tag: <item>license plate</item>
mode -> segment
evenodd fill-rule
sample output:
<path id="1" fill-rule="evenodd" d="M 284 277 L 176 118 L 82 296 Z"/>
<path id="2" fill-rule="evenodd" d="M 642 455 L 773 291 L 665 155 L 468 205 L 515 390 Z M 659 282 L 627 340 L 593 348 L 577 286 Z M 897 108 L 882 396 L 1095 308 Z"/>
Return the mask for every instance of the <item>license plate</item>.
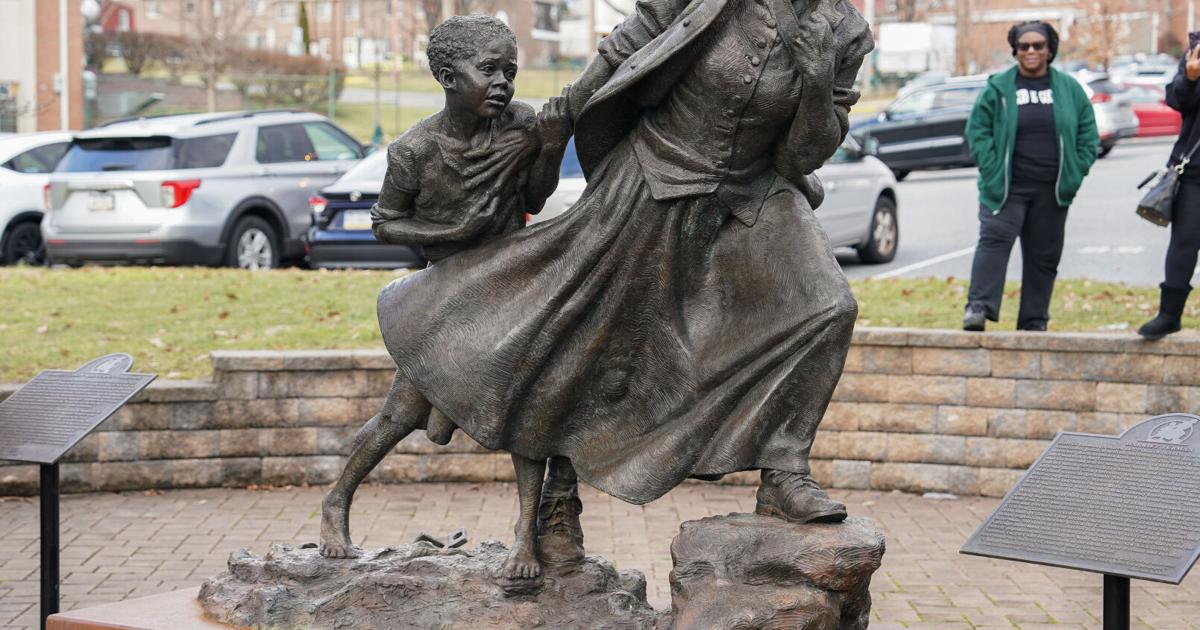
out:
<path id="1" fill-rule="evenodd" d="M 344 212 L 342 224 L 344 230 L 370 230 L 372 226 L 370 211 L 364 210 L 352 210 Z"/>
<path id="2" fill-rule="evenodd" d="M 114 197 L 112 193 L 102 192 L 91 192 L 88 197 L 87 204 L 88 209 L 92 211 L 112 211 L 114 208 Z"/>

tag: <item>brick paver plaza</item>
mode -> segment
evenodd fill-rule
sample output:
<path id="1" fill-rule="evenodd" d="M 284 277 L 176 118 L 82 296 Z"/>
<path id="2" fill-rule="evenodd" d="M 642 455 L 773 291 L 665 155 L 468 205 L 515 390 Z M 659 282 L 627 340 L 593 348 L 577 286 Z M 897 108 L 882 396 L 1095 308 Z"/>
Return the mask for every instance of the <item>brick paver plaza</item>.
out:
<path id="1" fill-rule="evenodd" d="M 243 546 L 264 554 L 270 543 L 316 541 L 321 488 L 286 488 L 265 490 L 208 489 L 141 493 L 66 495 L 62 501 L 62 606 L 65 610 L 198 586 L 205 577 L 222 571 L 227 554 Z M 1007 628 L 1064 630 L 1100 627 L 1101 577 L 1097 575 L 958 555 L 959 546 L 997 503 L 995 499 L 932 500 L 909 494 L 835 490 L 831 494 L 847 503 L 852 514 L 873 517 L 887 533 L 887 554 L 873 581 L 873 628 Z M 650 602 L 657 608 L 669 607 L 670 543 L 681 521 L 754 508 L 753 487 L 687 483 L 655 503 L 636 507 L 585 489 L 583 523 L 589 553 L 605 555 L 623 569 L 639 569 L 647 575 Z M 515 486 L 499 484 L 412 484 L 363 486 L 354 507 L 354 536 L 371 548 L 406 543 L 423 531 L 441 536 L 458 527 L 468 528 L 472 546 L 485 539 L 509 541 L 516 508 Z M 8 627 L 36 627 L 38 600 L 38 508 L 36 499 L 8 498 L 0 501 L 0 623 Z M 1136 628 L 1200 629 L 1200 578 L 1193 576 L 1178 587 L 1134 581 L 1132 607 Z"/>

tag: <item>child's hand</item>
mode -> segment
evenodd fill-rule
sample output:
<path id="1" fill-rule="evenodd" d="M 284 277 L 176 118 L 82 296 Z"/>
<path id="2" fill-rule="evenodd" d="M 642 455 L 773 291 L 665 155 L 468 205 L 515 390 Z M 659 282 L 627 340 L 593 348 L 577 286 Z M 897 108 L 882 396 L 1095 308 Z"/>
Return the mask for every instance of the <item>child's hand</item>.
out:
<path id="1" fill-rule="evenodd" d="M 563 96 L 553 97 L 545 104 L 537 119 L 539 132 L 544 146 L 562 147 L 566 145 L 572 132 L 572 124 L 565 89 Z"/>

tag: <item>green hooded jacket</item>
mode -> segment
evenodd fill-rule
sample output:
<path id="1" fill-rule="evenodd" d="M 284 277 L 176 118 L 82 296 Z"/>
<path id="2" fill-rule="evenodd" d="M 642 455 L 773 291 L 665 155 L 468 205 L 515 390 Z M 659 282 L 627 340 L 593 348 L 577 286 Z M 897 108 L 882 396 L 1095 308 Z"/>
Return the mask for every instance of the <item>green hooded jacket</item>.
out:
<path id="1" fill-rule="evenodd" d="M 1009 69 L 989 76 L 986 86 L 977 98 L 967 123 L 965 135 L 978 168 L 977 185 L 981 204 L 997 214 L 1007 200 L 1011 179 L 1011 167 L 1017 127 L 1016 79 L 1018 70 L 1015 65 Z M 1058 205 L 1069 207 L 1098 154 L 1099 139 L 1092 105 L 1081 85 L 1072 77 L 1051 67 L 1049 69 L 1054 100 L 1052 108 L 1059 149 L 1059 170 L 1056 187 Z"/>

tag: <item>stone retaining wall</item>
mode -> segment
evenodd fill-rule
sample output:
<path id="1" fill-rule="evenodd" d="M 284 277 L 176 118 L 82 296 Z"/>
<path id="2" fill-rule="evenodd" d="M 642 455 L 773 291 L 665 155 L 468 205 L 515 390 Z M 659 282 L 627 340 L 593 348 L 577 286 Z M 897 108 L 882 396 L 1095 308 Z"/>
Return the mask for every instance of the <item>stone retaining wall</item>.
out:
<path id="1" fill-rule="evenodd" d="M 1061 430 L 1114 434 L 1151 415 L 1200 408 L 1200 338 L 1147 343 L 1129 335 L 988 333 L 858 328 L 843 376 L 813 449 L 815 477 L 830 487 L 1002 496 Z M 326 484 L 336 478 L 357 428 L 378 410 L 395 368 L 383 351 L 316 351 L 312 352 L 217 352 L 212 381 L 157 381 L 64 457 L 61 473 L 65 492 L 224 486 Z M 379 482 L 512 480 L 512 467 L 508 455 L 486 451 L 459 432 L 447 447 L 433 445 L 419 432 L 405 440 L 377 469 L 372 478 Z M 0 465 L 0 494 L 35 494 L 38 474 L 32 465 Z M 753 472 L 726 477 L 732 483 L 756 482 Z"/>

